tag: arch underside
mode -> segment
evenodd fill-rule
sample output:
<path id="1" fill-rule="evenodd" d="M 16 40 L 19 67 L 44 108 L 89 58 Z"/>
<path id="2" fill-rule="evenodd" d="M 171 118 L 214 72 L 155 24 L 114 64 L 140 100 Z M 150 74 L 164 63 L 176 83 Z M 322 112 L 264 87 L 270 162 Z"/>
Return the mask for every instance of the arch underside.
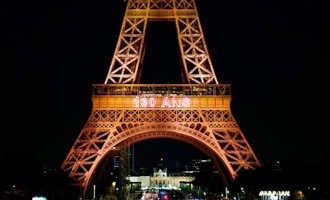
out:
<path id="1" fill-rule="evenodd" d="M 129 138 L 122 143 L 129 145 L 129 144 L 133 144 L 142 141 L 152 139 L 165 138 L 177 140 L 191 145 L 195 147 L 211 159 L 213 163 L 221 177 L 223 185 L 227 186 L 228 184 L 228 177 L 223 171 L 222 163 L 218 162 L 220 161 L 211 149 L 209 148 L 199 140 L 196 139 L 180 133 L 168 131 L 159 131 L 155 132 L 145 132 L 135 136 Z"/>
<path id="2" fill-rule="evenodd" d="M 232 179 L 236 177 L 238 172 L 243 169 L 254 169 L 259 166 L 259 162 L 253 152 L 234 119 L 229 109 L 217 110 L 184 110 L 180 109 L 154 110 L 124 110 L 94 109 L 85 126 L 73 146 L 63 164 L 62 169 L 70 174 L 68 175 L 79 183 L 81 187 L 87 188 L 93 174 L 102 159 L 111 151 L 118 151 L 119 145 L 124 143 L 129 144 L 144 140 L 158 138 L 170 138 L 183 141 L 194 146 L 203 152 L 212 159 L 219 172 L 222 173 L 219 165 L 223 165 Z M 221 160 L 220 164 L 217 160 Z"/>

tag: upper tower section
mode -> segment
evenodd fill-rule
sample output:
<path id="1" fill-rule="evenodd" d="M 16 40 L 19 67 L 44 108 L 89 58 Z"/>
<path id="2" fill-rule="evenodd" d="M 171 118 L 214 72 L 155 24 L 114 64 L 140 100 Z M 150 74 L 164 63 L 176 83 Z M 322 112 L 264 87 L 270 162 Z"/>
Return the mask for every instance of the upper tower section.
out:
<path id="1" fill-rule="evenodd" d="M 175 22 L 182 62 L 183 69 L 181 69 L 183 73 L 183 83 L 194 84 L 219 84 L 214 71 L 205 41 L 195 2 L 194 0 L 128 0 L 124 18 L 119 37 L 106 79 L 104 84 L 139 84 L 142 71 L 142 65 L 145 51 L 146 29 L 149 21 L 166 21 L 170 20 Z"/>

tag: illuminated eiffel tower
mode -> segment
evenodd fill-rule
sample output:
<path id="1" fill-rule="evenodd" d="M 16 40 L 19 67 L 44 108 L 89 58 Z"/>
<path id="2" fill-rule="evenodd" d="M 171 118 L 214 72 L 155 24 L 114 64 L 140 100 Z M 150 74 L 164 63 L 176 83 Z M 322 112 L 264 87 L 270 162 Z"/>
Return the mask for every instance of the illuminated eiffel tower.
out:
<path id="1" fill-rule="evenodd" d="M 91 114 L 64 161 L 61 168 L 83 188 L 87 189 L 98 166 L 105 157 L 111 155 L 116 155 L 122 147 L 145 140 L 159 138 L 168 138 L 181 141 L 194 146 L 211 158 L 214 164 L 223 178 L 224 184 L 228 184 L 228 179 L 235 179 L 240 170 L 252 170 L 261 165 L 235 120 L 230 110 L 231 92 L 229 84 L 219 84 L 212 65 L 205 41 L 196 7 L 195 0 L 128 0 L 124 18 L 116 48 L 104 84 L 93 84 L 92 102 L 93 106 Z M 183 80 L 184 84 L 139 84 L 144 55 L 147 24 L 151 21 L 174 21 L 180 48 L 182 63 Z"/>

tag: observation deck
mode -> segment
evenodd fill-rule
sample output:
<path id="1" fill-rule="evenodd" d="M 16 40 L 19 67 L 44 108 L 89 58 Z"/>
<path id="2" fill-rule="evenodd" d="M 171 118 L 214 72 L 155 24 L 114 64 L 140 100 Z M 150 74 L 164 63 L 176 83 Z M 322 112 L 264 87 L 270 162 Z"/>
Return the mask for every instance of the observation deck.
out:
<path id="1" fill-rule="evenodd" d="M 112 108 L 110 109 L 123 109 L 121 108 L 130 109 L 144 108 L 153 109 L 171 109 L 175 108 L 188 109 L 201 108 L 210 109 L 229 108 L 231 97 L 231 89 L 230 84 L 94 84 L 92 94 L 93 107 L 96 109 Z"/>

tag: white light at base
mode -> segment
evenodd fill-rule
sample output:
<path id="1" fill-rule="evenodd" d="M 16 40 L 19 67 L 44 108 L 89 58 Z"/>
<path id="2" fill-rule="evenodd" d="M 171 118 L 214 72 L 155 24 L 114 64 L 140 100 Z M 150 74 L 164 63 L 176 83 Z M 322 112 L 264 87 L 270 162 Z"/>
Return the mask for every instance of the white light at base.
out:
<path id="1" fill-rule="evenodd" d="M 47 198 L 45 197 L 33 197 L 32 200 L 47 200 Z"/>

